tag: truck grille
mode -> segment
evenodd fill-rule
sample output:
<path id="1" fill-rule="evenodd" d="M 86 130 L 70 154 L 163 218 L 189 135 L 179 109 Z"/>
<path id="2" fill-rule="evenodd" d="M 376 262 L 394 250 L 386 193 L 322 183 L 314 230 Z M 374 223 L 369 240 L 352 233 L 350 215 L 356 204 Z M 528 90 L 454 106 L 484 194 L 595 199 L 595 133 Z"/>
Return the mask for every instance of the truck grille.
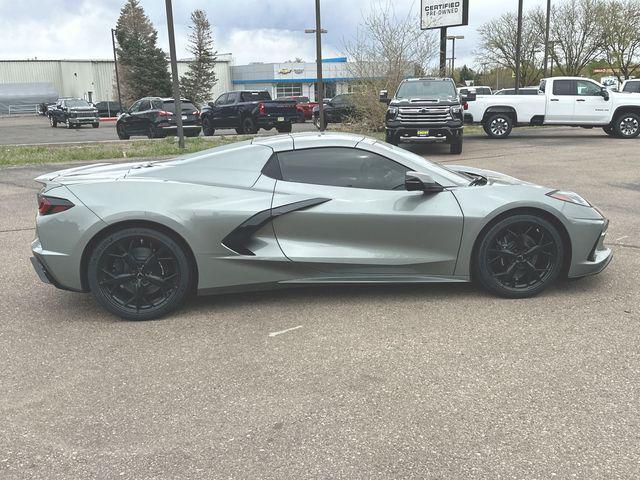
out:
<path id="1" fill-rule="evenodd" d="M 443 123 L 452 120 L 449 106 L 428 106 L 426 107 L 403 107 L 399 108 L 398 116 L 398 120 L 404 123 L 429 124 L 430 123 Z"/>
<path id="2" fill-rule="evenodd" d="M 94 117 L 97 115 L 93 112 L 76 112 L 78 118 L 85 118 L 90 117 Z"/>

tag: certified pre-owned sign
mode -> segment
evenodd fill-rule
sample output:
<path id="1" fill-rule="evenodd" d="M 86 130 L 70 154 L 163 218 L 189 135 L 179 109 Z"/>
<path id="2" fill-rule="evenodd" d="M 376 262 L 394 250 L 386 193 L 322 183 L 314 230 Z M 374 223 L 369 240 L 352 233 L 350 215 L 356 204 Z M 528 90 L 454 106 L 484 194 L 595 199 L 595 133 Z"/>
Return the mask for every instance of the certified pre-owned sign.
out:
<path id="1" fill-rule="evenodd" d="M 469 0 L 421 0 L 421 29 L 430 29 L 464 25 L 468 25 L 468 6 Z"/>

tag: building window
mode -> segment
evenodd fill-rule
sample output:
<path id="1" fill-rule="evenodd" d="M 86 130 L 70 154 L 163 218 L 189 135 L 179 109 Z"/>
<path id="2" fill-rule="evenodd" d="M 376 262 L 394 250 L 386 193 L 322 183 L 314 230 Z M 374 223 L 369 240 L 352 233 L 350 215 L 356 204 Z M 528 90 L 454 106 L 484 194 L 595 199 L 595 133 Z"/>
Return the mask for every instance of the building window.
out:
<path id="1" fill-rule="evenodd" d="M 279 84 L 276 84 L 276 98 L 285 97 L 298 96 L 302 96 L 302 83 L 283 83 Z"/>

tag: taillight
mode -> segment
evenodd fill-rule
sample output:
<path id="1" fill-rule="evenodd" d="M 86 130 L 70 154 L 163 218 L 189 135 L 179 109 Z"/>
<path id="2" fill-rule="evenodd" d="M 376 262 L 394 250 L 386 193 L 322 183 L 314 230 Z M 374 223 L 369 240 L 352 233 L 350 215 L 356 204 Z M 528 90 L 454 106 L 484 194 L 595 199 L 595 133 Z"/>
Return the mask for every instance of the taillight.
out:
<path id="1" fill-rule="evenodd" d="M 469 105 L 468 103 L 464 103 L 463 108 L 464 110 L 468 110 L 469 109 Z"/>
<path id="2" fill-rule="evenodd" d="M 173 113 L 172 112 L 164 111 L 160 111 L 159 110 L 158 115 L 162 117 L 167 117 L 173 115 Z"/>
<path id="3" fill-rule="evenodd" d="M 193 111 L 192 114 L 197 117 L 198 116 L 200 115 L 200 112 L 196 110 L 197 111 Z"/>
<path id="4" fill-rule="evenodd" d="M 266 109 L 265 104 L 261 102 L 261 103 L 258 104 L 258 111 L 260 115 L 266 115 Z"/>
<path id="5" fill-rule="evenodd" d="M 60 198 L 54 197 L 50 197 L 42 195 L 38 195 L 38 208 L 40 215 L 48 215 L 62 212 L 68 210 L 74 206 L 74 204 L 68 200 Z"/>

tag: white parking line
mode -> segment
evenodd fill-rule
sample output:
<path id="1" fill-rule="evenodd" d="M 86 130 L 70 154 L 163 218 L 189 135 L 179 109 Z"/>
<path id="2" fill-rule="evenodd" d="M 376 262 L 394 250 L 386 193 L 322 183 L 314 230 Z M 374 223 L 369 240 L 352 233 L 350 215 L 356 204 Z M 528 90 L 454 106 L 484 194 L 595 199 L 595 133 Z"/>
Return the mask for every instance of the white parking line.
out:
<path id="1" fill-rule="evenodd" d="M 268 336 L 270 337 L 274 337 L 288 332 L 302 328 L 302 325 L 300 325 L 298 326 L 283 330 L 269 333 Z"/>

